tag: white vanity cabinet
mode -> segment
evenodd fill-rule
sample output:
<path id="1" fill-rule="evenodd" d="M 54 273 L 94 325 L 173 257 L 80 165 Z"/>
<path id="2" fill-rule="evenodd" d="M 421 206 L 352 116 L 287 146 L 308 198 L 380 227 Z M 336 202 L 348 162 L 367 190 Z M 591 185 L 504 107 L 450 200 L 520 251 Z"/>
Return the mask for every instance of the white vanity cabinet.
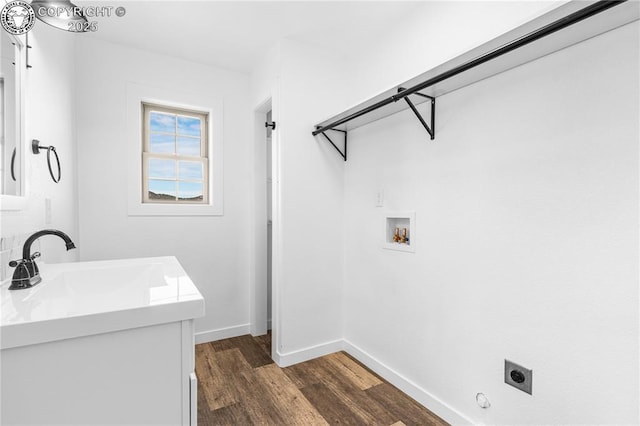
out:
<path id="1" fill-rule="evenodd" d="M 194 318 L 204 314 L 204 300 L 174 257 L 101 262 L 86 262 L 62 265 L 46 265 L 42 268 L 43 282 L 31 289 L 11 291 L 2 286 L 2 307 L 1 396 L 0 417 L 2 425 L 188 425 L 197 423 L 196 396 L 197 385 L 194 372 Z M 82 282 L 95 273 L 101 274 L 101 282 Z"/>

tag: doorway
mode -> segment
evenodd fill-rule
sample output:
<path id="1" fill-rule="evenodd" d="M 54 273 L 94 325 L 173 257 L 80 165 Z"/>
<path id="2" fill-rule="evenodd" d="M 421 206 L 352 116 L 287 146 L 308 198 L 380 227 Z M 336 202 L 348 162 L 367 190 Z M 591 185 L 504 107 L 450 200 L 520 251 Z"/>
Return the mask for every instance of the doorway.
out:
<path id="1" fill-rule="evenodd" d="M 253 274 L 251 293 L 251 335 L 256 336 L 270 334 L 272 355 L 276 360 L 278 338 L 277 283 L 278 269 L 277 265 L 278 253 L 278 211 L 277 174 L 278 130 L 275 123 L 274 111 L 271 106 L 271 98 L 254 110 L 254 177 L 253 254 Z"/>
<path id="2" fill-rule="evenodd" d="M 272 275 L 273 269 L 272 265 L 273 261 L 273 220 L 272 216 L 273 206 L 273 184 L 272 179 L 273 175 L 272 168 L 272 135 L 275 125 L 272 119 L 272 110 L 269 110 L 266 115 L 266 120 L 265 124 L 266 132 L 266 213 L 267 239 L 267 294 L 267 329 L 269 332 L 272 328 Z"/>

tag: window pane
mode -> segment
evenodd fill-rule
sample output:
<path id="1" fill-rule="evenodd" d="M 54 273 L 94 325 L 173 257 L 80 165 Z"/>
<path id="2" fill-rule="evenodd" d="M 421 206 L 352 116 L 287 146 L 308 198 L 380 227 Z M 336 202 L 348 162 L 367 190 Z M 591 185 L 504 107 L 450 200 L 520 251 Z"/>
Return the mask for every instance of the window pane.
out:
<path id="1" fill-rule="evenodd" d="M 178 199 L 182 200 L 186 200 L 199 201 L 203 200 L 203 183 L 199 182 L 190 182 L 178 181 Z"/>
<path id="2" fill-rule="evenodd" d="M 154 200 L 175 200 L 176 196 L 176 181 L 152 180 L 151 178 L 149 181 L 149 199 Z"/>
<path id="3" fill-rule="evenodd" d="M 175 136 L 173 135 L 160 134 L 152 133 L 150 136 L 150 152 L 169 153 L 175 153 Z"/>
<path id="4" fill-rule="evenodd" d="M 161 178 L 174 179 L 176 178 L 176 161 L 172 160 L 159 159 L 153 158 L 149 158 L 149 167 L 148 171 L 149 177 Z"/>
<path id="5" fill-rule="evenodd" d="M 203 168 L 201 162 L 179 161 L 179 179 L 194 179 L 203 180 Z"/>
<path id="6" fill-rule="evenodd" d="M 143 168 L 144 172 L 143 183 L 146 188 L 143 201 L 172 204 L 201 204 L 209 201 L 208 185 L 209 173 L 207 164 L 208 146 L 207 129 L 209 117 L 206 112 L 199 112 L 167 106 L 150 105 L 142 102 L 143 114 L 147 121 L 144 126 L 142 150 Z"/>
<path id="7" fill-rule="evenodd" d="M 197 156 L 201 156 L 201 147 L 199 138 L 195 138 L 180 136 L 178 136 L 178 145 L 177 150 L 178 154 L 182 155 Z"/>
<path id="8" fill-rule="evenodd" d="M 171 114 L 167 114 L 158 112 L 153 112 L 153 110 L 150 114 L 150 130 L 153 132 L 164 132 L 175 133 L 176 127 L 176 116 Z"/>
<path id="9" fill-rule="evenodd" d="M 178 116 L 178 133 L 182 135 L 197 136 L 199 137 L 201 133 L 201 120 L 198 118 L 192 117 Z"/>

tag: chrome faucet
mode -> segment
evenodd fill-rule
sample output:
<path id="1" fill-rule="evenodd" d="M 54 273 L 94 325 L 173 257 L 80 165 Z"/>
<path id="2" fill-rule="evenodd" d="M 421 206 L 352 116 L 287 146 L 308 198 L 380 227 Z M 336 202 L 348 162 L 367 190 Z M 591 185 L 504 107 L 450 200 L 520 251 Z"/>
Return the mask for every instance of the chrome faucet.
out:
<path id="1" fill-rule="evenodd" d="M 31 256 L 31 246 L 35 240 L 44 235 L 55 235 L 63 239 L 65 242 L 67 250 L 75 249 L 75 245 L 68 235 L 58 230 L 42 230 L 31 235 L 25 242 L 23 248 L 23 259 L 10 262 L 8 266 L 15 267 L 11 285 L 8 290 L 24 289 L 32 287 L 37 284 L 42 280 L 35 259 L 41 256 L 38 251 Z"/>

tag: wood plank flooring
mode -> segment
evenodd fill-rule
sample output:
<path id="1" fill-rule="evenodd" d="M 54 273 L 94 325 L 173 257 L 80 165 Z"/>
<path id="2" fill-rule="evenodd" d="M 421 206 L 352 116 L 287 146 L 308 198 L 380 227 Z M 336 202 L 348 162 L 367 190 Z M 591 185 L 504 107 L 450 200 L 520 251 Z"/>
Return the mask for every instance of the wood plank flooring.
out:
<path id="1" fill-rule="evenodd" d="M 270 358 L 271 348 L 271 335 L 255 337 L 246 335 L 219 341 L 196 345 L 196 373 L 198 377 L 198 422 L 199 426 L 220 425 L 405 425 L 448 425 L 444 421 L 374 373 L 344 352 L 336 353 L 285 368 L 278 367 Z"/>

